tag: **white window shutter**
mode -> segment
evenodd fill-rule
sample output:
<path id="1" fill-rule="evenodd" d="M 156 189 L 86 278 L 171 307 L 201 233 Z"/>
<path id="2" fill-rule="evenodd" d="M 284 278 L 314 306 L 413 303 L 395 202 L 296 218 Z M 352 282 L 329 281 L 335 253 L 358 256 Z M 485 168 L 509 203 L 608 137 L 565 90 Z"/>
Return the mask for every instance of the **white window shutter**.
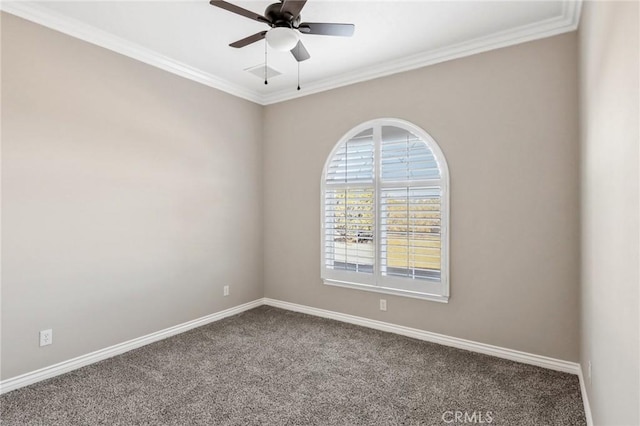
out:
<path id="1" fill-rule="evenodd" d="M 367 273 L 373 273 L 374 257 L 374 188 L 369 186 L 362 188 L 328 188 L 325 192 L 325 264 L 327 268 Z"/>
<path id="2" fill-rule="evenodd" d="M 441 203 L 442 191 L 440 186 L 441 174 L 435 155 L 423 139 L 402 128 L 383 126 L 381 133 L 381 173 L 379 198 L 381 223 L 380 242 L 381 275 L 425 280 L 440 281 L 441 275 Z"/>
<path id="3" fill-rule="evenodd" d="M 425 132 L 409 123 L 393 119 L 380 119 L 361 125 L 335 147 L 325 165 L 322 184 L 322 279 L 330 284 L 447 302 L 449 294 L 448 269 L 448 169 L 442 152 L 433 139 Z"/>
<path id="4" fill-rule="evenodd" d="M 380 195 L 381 217 L 381 239 L 380 243 L 381 259 L 381 275 L 404 277 L 416 279 L 440 280 L 441 258 L 441 206 L 441 192 L 439 187 L 427 187 L 423 188 L 409 187 L 383 188 Z"/>
<path id="5" fill-rule="evenodd" d="M 331 269 L 358 272 L 372 274 L 374 262 L 375 195 L 374 182 L 374 144 L 372 130 L 367 129 L 342 144 L 332 157 L 325 174 L 324 209 L 324 250 L 325 267 Z"/>

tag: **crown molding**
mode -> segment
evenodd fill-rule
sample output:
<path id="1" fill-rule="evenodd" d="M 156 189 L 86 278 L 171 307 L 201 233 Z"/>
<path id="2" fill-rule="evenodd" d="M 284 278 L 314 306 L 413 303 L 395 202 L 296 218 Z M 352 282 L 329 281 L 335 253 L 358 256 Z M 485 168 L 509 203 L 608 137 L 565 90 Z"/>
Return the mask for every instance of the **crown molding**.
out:
<path id="1" fill-rule="evenodd" d="M 33 3 L 13 1 L 0 3 L 1 10 L 71 36 L 116 52 L 180 76 L 261 105 L 269 105 L 345 86 L 448 61 L 500 48 L 557 35 L 576 30 L 578 27 L 583 0 L 563 0 L 562 15 L 550 19 L 518 27 L 447 47 L 419 53 L 391 63 L 386 63 L 324 79 L 309 84 L 299 91 L 283 90 L 266 95 L 240 86 L 131 42 L 76 20 L 54 12 Z"/>
<path id="2" fill-rule="evenodd" d="M 300 92 L 280 91 L 264 96 L 263 104 L 267 105 L 281 102 L 353 84 L 412 70 L 501 48 L 549 37 L 576 30 L 578 26 L 582 4 L 582 0 L 563 0 L 562 15 L 535 23 L 517 27 L 457 44 L 434 50 L 422 52 L 391 63 L 387 63 L 325 79 L 308 84 Z"/>
<path id="3" fill-rule="evenodd" d="M 262 96 L 255 92 L 173 59 L 102 30 L 55 12 L 33 3 L 14 1 L 0 1 L 0 10 L 87 42 L 107 49 L 174 74 L 253 102 L 262 104 Z"/>

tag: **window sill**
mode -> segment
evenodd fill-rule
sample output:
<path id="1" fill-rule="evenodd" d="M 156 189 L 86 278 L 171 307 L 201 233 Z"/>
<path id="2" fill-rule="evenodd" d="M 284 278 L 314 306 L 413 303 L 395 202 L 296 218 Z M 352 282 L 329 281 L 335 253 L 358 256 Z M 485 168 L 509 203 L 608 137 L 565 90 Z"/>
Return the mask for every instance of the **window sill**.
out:
<path id="1" fill-rule="evenodd" d="M 442 296 L 434 294 L 422 293 L 377 286 L 329 279 L 324 278 L 322 282 L 326 285 L 348 288 L 373 292 L 420 299 L 433 301 L 441 303 L 448 303 L 449 296 Z"/>

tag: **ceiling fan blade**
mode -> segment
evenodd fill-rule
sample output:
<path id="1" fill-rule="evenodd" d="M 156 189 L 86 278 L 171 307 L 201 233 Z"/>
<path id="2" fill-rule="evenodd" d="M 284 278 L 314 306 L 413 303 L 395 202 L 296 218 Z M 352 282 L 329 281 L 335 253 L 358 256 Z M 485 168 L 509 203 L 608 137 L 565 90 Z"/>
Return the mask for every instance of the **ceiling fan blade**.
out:
<path id="1" fill-rule="evenodd" d="M 302 33 L 307 34 L 338 36 L 349 37 L 353 35 L 355 29 L 355 25 L 351 24 L 329 23 L 301 23 L 297 29 Z"/>
<path id="2" fill-rule="evenodd" d="M 297 45 L 292 49 L 291 48 L 291 52 L 295 59 L 299 62 L 305 61 L 306 60 L 310 58 L 310 55 L 302 43 L 302 41 L 298 41 Z"/>
<path id="3" fill-rule="evenodd" d="M 247 37 L 230 44 L 229 46 L 232 47 L 237 48 L 241 48 L 258 41 L 265 38 L 267 31 L 263 31 Z"/>
<path id="4" fill-rule="evenodd" d="M 210 4 L 236 14 L 261 22 L 265 23 L 270 24 L 269 20 L 263 16 L 254 12 L 248 10 L 232 4 L 222 0 L 210 0 Z"/>
<path id="5" fill-rule="evenodd" d="M 297 18 L 299 15 L 307 0 L 283 0 L 283 3 L 281 7 L 281 13 L 286 13 L 291 14 L 292 18 Z"/>

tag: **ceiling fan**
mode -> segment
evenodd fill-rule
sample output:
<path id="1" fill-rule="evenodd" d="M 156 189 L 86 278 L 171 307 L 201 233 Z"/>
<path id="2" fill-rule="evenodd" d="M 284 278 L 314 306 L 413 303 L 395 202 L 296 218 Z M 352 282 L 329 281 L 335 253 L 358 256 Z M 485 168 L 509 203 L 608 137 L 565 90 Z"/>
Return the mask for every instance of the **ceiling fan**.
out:
<path id="1" fill-rule="evenodd" d="M 285 51 L 289 50 L 298 62 L 309 59 L 310 55 L 300 39 L 300 33 L 306 34 L 351 37 L 355 28 L 354 24 L 334 23 L 325 23 L 301 22 L 300 13 L 307 0 L 281 0 L 281 2 L 272 4 L 267 7 L 263 16 L 222 0 L 211 0 L 210 4 L 228 11 L 268 25 L 271 29 L 254 34 L 230 44 L 233 48 L 241 48 L 265 38 L 268 44 L 276 50 Z"/>

